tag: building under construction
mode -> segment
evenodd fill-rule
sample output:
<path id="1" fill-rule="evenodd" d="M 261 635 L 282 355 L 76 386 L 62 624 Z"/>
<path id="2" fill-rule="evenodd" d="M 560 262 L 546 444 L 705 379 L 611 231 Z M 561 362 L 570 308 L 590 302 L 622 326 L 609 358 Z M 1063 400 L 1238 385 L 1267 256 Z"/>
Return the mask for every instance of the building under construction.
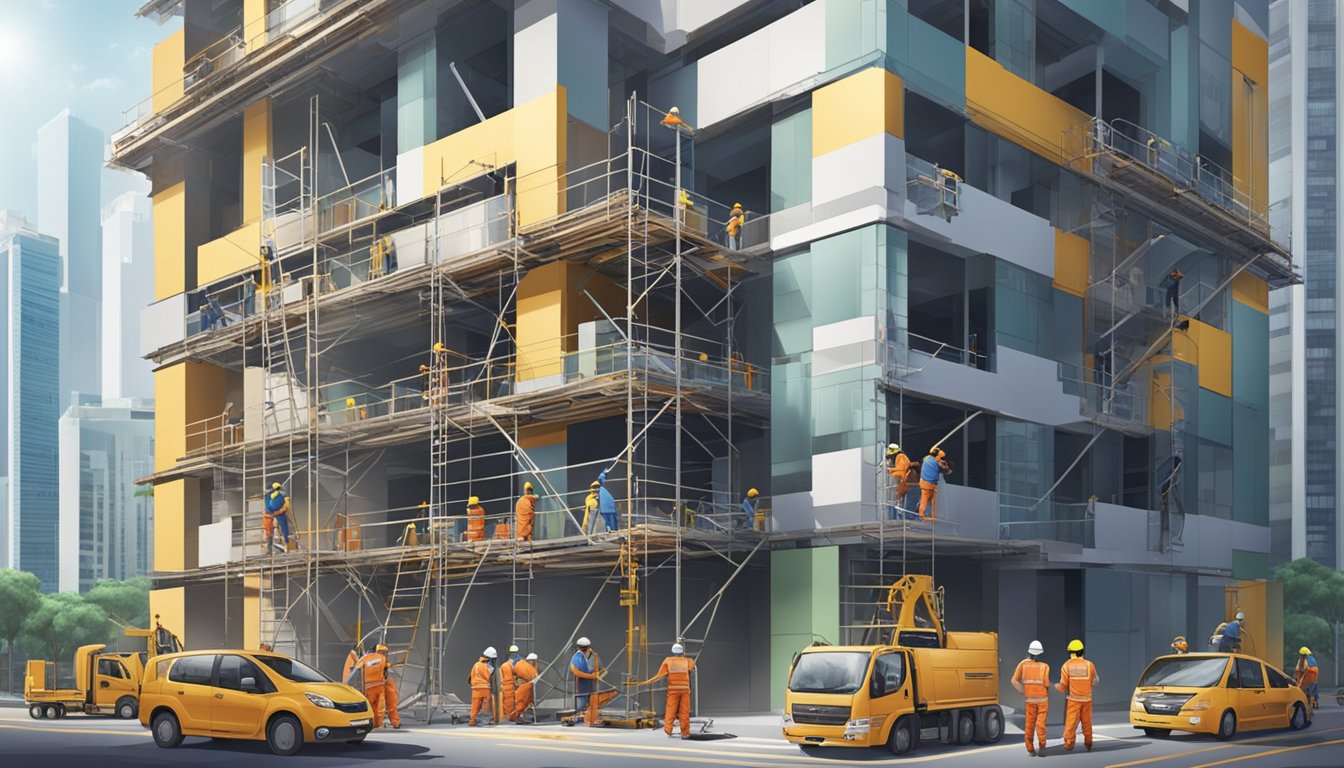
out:
<path id="1" fill-rule="evenodd" d="M 1278 658 L 1278 595 L 1267 583 L 1268 287 L 1295 280 L 1290 254 L 1267 226 L 1265 6 L 1254 2 L 1131 3 L 1122 17 L 1070 0 L 1019 2 L 506 0 L 152 0 L 138 14 L 181 28 L 153 51 L 153 92 L 113 138 L 113 162 L 152 178 L 157 301 L 145 310 L 143 352 L 156 363 L 155 610 L 194 647 L 270 645 L 335 672 L 351 647 L 385 641 L 400 667 L 403 711 L 432 719 L 466 694 L 466 670 L 483 646 L 517 644 L 543 659 L 542 706 L 566 706 L 566 660 L 578 635 L 591 638 L 615 682 L 645 678 L 678 638 L 699 658 L 698 707 L 715 712 L 777 709 L 791 655 L 814 638 L 855 642 L 885 624 L 883 587 L 902 572 L 932 573 L 949 592 L 949 626 L 997 629 L 1009 659 L 1032 638 L 1058 650 L 1075 635 L 1126 676 L 1179 634 L 1198 638 L 1234 603 L 1248 611 L 1257 653 Z M 941 445 L 954 467 L 936 498 L 936 523 L 913 517 L 918 489 L 901 499 L 883 456 L 893 441 L 916 460 Z M 290 500 L 293 542 L 277 547 L 263 539 L 264 494 L 277 482 Z M 616 502 L 616 525 L 585 523 L 589 486 L 601 476 Z M 527 482 L 538 496 L 531 540 L 520 540 L 513 509 Z M 650 708 L 645 693 L 610 703 L 613 719 Z M 749 487 L 760 489 L 759 522 L 740 505 Z M 472 496 L 485 508 L 485 533 L 465 513 Z"/>

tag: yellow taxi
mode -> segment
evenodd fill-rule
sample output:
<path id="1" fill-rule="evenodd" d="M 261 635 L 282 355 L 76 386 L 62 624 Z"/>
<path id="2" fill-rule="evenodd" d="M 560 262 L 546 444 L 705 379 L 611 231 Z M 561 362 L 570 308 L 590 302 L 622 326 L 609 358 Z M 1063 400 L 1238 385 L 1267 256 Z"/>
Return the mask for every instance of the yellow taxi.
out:
<path id="1" fill-rule="evenodd" d="M 307 742 L 343 742 L 353 745 L 361 743 L 371 730 L 371 712 L 366 698 L 354 688 L 331 680 L 320 672 L 296 660 L 270 652 L 219 650 L 183 652 L 150 659 L 141 685 L 139 721 L 150 729 L 158 747 L 176 748 L 186 736 L 264 740 L 277 755 L 293 755 Z"/>
<path id="2" fill-rule="evenodd" d="M 1304 729 L 1311 724 L 1311 711 L 1304 692 L 1278 669 L 1254 657 L 1233 653 L 1198 653 L 1160 656 L 1152 661 L 1141 677 L 1132 697 L 1129 718 L 1131 724 L 1151 737 L 1164 737 L 1174 730 L 1210 734 L 1219 739 L 1229 739 L 1238 732 L 1278 728 Z"/>

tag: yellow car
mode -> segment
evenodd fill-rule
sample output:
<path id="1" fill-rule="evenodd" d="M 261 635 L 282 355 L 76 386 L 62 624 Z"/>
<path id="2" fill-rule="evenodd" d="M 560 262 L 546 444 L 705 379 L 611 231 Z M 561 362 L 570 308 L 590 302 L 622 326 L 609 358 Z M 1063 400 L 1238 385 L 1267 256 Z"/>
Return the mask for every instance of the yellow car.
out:
<path id="1" fill-rule="evenodd" d="M 176 748 L 186 736 L 265 740 L 276 755 L 292 755 L 306 742 L 341 742 L 360 744 L 371 730 L 371 711 L 367 700 L 358 690 L 333 680 L 297 660 L 269 652 L 220 650 L 177 653 L 152 659 L 143 676 L 138 720 L 150 729 L 158 747 Z"/>
<path id="2" fill-rule="evenodd" d="M 1236 732 L 1278 728 L 1304 729 L 1311 724 L 1311 711 L 1304 692 L 1278 669 L 1251 656 L 1232 653 L 1200 653 L 1162 656 L 1152 661 L 1139 680 L 1131 702 L 1129 722 L 1151 737 L 1164 737 L 1174 730 L 1211 734 L 1222 740 L 1230 739 Z"/>

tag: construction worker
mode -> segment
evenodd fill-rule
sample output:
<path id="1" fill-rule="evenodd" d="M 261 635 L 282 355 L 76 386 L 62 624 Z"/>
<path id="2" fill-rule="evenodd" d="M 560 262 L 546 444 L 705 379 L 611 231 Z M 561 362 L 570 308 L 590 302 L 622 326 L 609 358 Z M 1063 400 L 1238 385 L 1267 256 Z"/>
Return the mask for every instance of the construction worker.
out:
<path id="1" fill-rule="evenodd" d="M 1178 268 L 1173 268 L 1163 281 L 1166 288 L 1164 310 L 1166 305 L 1170 305 L 1172 312 L 1172 318 L 1175 319 L 1179 314 L 1180 285 L 1184 275 Z"/>
<path id="2" fill-rule="evenodd" d="M 526 658 L 515 662 L 513 666 L 513 671 L 516 689 L 514 698 L 515 702 L 514 709 L 510 714 L 509 719 L 515 723 L 522 719 L 528 709 L 532 706 L 534 685 L 539 673 L 535 663 L 538 658 L 537 653 L 529 653 Z"/>
<path id="3" fill-rule="evenodd" d="M 1171 647 L 1176 654 L 1181 655 L 1189 653 L 1189 646 L 1185 637 L 1181 635 L 1176 636 L 1171 644 Z"/>
<path id="4" fill-rule="evenodd" d="M 667 694 L 664 718 L 664 732 L 669 737 L 673 737 L 673 729 L 675 722 L 680 721 L 681 739 L 686 740 L 690 738 L 690 674 L 695 668 L 694 660 L 684 655 L 684 646 L 680 643 L 674 643 L 671 648 L 672 655 L 664 659 L 656 675 L 644 681 L 630 681 L 625 684 L 632 686 L 648 685 L 662 678 L 667 677 Z"/>
<path id="5" fill-rule="evenodd" d="M 365 654 L 356 661 L 346 679 L 347 685 L 356 673 L 362 674 L 364 692 L 370 703 L 373 713 L 373 729 L 382 728 L 384 707 L 388 720 L 394 729 L 400 729 L 400 720 L 397 706 L 399 695 L 395 680 L 389 673 L 390 663 L 387 656 L 388 648 L 385 644 L 378 643 L 373 652 Z"/>
<path id="6" fill-rule="evenodd" d="M 762 529 L 757 525 L 758 517 L 759 491 L 755 488 L 750 488 L 747 492 L 740 506 L 742 512 L 742 516 L 737 527 L 744 529 L 749 529 L 755 527 L 759 530 Z"/>
<path id="7" fill-rule="evenodd" d="M 610 689 L 599 691 L 598 685 L 605 673 L 601 668 L 599 658 L 587 637 L 580 637 L 576 642 L 576 650 L 570 660 L 570 672 L 575 676 L 575 704 L 577 710 L 583 710 L 585 724 L 592 728 L 598 726 L 601 706 L 616 694 L 615 690 Z"/>
<path id="8" fill-rule="evenodd" d="M 1299 657 L 1295 669 L 1295 680 L 1306 695 L 1313 709 L 1319 709 L 1319 692 L 1318 687 L 1319 669 L 1317 661 L 1308 647 L 1304 646 L 1299 649 Z"/>
<path id="9" fill-rule="evenodd" d="M 497 650 L 492 646 L 486 648 L 479 659 L 473 665 L 469 674 L 469 682 L 471 690 L 471 705 L 469 725 L 473 727 L 478 726 L 478 717 L 483 710 L 489 713 L 494 711 L 491 701 L 491 691 L 495 660 L 497 659 Z"/>
<path id="10" fill-rule="evenodd" d="M 263 652 L 273 652 L 273 648 L 271 644 L 267 643 L 259 643 L 259 650 Z"/>
<path id="11" fill-rule="evenodd" d="M 276 525 L 280 530 L 282 551 L 288 551 L 290 538 L 290 521 L 288 515 L 291 508 L 290 502 L 283 491 L 281 483 L 273 481 L 270 491 L 264 496 L 263 531 L 268 553 L 273 551 L 273 535 Z"/>
<path id="12" fill-rule="evenodd" d="M 746 222 L 746 215 L 741 203 L 735 203 L 731 209 L 725 229 L 727 236 L 729 247 L 734 250 L 739 250 L 741 247 L 741 241 L 742 231 Z"/>
<path id="13" fill-rule="evenodd" d="M 485 537 L 485 511 L 480 503 L 479 496 L 470 496 L 466 510 L 467 518 L 467 526 L 463 541 L 482 541 Z"/>
<path id="14" fill-rule="evenodd" d="M 1069 752 L 1075 747 L 1077 727 L 1081 724 L 1086 751 L 1091 752 L 1093 744 L 1092 715 L 1092 694 L 1094 686 L 1100 682 L 1093 662 L 1084 658 L 1084 646 L 1081 640 L 1075 639 L 1068 646 L 1071 657 L 1061 668 L 1061 676 L 1056 688 L 1066 694 L 1067 704 L 1065 720 L 1064 746 Z"/>
<path id="15" fill-rule="evenodd" d="M 909 491 L 913 464 L 908 455 L 903 452 L 898 444 L 893 442 L 889 444 L 886 453 L 886 459 L 889 475 L 896 484 L 894 502 L 897 509 L 904 510 Z"/>
<path id="16" fill-rule="evenodd" d="M 590 485 L 590 491 L 585 500 L 584 511 L 584 515 L 582 525 L 583 529 L 588 535 L 592 535 L 596 533 L 596 526 L 599 515 L 598 508 L 599 504 L 598 495 L 601 483 L 594 481 Z"/>
<path id="17" fill-rule="evenodd" d="M 1218 647 L 1218 652 L 1239 652 L 1241 648 L 1242 631 L 1245 615 L 1240 609 L 1236 613 L 1234 618 L 1223 626 Z"/>
<path id="18" fill-rule="evenodd" d="M 1035 734 L 1040 756 L 1044 757 L 1047 739 L 1046 727 L 1049 704 L 1048 694 L 1050 669 L 1048 664 L 1039 659 L 1043 654 L 1043 645 L 1034 639 L 1028 646 L 1028 657 L 1020 662 L 1015 671 L 1011 680 L 1013 685 L 1025 698 L 1025 712 L 1024 731 L 1027 751 L 1029 755 L 1036 755 L 1037 751 L 1032 743 Z"/>
<path id="19" fill-rule="evenodd" d="M 946 454 L 940 447 L 934 446 L 922 462 L 919 484 L 921 491 L 918 513 L 921 520 L 933 520 L 936 515 L 936 498 L 938 491 L 938 484 L 940 479 L 949 475 L 951 470 L 945 459 Z"/>
<path id="20" fill-rule="evenodd" d="M 519 647 L 515 645 L 511 645 L 508 650 L 509 657 L 499 666 L 500 678 L 500 695 L 499 706 L 500 716 L 499 721 L 511 717 L 516 707 L 516 681 L 515 666 L 522 658 Z"/>
<path id="21" fill-rule="evenodd" d="M 517 538 L 521 541 L 531 541 L 535 514 L 535 508 L 538 497 L 533 493 L 533 485 L 529 482 L 524 482 L 523 491 L 515 506 L 515 521 Z"/>
<path id="22" fill-rule="evenodd" d="M 598 508 L 608 532 L 616 531 L 618 527 L 616 503 L 614 497 L 605 486 L 606 472 L 602 471 L 598 477 Z"/>

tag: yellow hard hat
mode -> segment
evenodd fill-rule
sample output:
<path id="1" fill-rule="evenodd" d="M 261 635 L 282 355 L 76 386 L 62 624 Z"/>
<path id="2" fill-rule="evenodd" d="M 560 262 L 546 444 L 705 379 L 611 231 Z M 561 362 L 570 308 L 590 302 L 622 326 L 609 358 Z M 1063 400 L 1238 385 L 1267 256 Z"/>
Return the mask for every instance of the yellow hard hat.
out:
<path id="1" fill-rule="evenodd" d="M 271 486 L 272 489 L 277 490 L 281 488 L 282 487 L 281 483 L 277 482 L 273 482 Z"/>
<path id="2" fill-rule="evenodd" d="M 1067 650 L 1072 653 L 1082 652 L 1085 649 L 1082 641 L 1078 639 L 1074 639 L 1067 645 Z"/>
<path id="3" fill-rule="evenodd" d="M 433 352 L 446 352 L 447 350 L 446 346 L 441 342 L 436 342 L 433 346 Z"/>
<path id="4" fill-rule="evenodd" d="M 523 488 L 524 492 L 530 492 L 533 490 L 533 486 L 530 481 L 525 482 Z"/>
<path id="5" fill-rule="evenodd" d="M 1184 652 L 1184 651 L 1188 650 L 1188 644 L 1184 636 L 1177 636 L 1171 644 L 1171 647 L 1176 650 Z"/>
<path id="6" fill-rule="evenodd" d="M 1311 655 L 1311 652 L 1309 648 L 1304 646 L 1299 649 L 1299 655 Z"/>
<path id="7" fill-rule="evenodd" d="M 478 496 L 470 496 L 468 502 L 468 506 L 475 506 L 479 505 L 480 501 Z"/>
<path id="8" fill-rule="evenodd" d="M 590 489 L 595 489 L 599 488 L 601 484 L 597 481 L 593 481 L 590 485 Z"/>
<path id="9" fill-rule="evenodd" d="M 733 208 L 736 209 L 740 209 L 743 207 L 741 203 L 734 203 Z"/>
<path id="10" fill-rule="evenodd" d="M 750 488 L 747 493 L 747 497 L 754 497 L 759 496 L 759 491 L 755 488 Z"/>
<path id="11" fill-rule="evenodd" d="M 375 652 L 386 653 L 388 650 L 388 646 L 382 643 L 378 643 L 375 647 Z"/>

